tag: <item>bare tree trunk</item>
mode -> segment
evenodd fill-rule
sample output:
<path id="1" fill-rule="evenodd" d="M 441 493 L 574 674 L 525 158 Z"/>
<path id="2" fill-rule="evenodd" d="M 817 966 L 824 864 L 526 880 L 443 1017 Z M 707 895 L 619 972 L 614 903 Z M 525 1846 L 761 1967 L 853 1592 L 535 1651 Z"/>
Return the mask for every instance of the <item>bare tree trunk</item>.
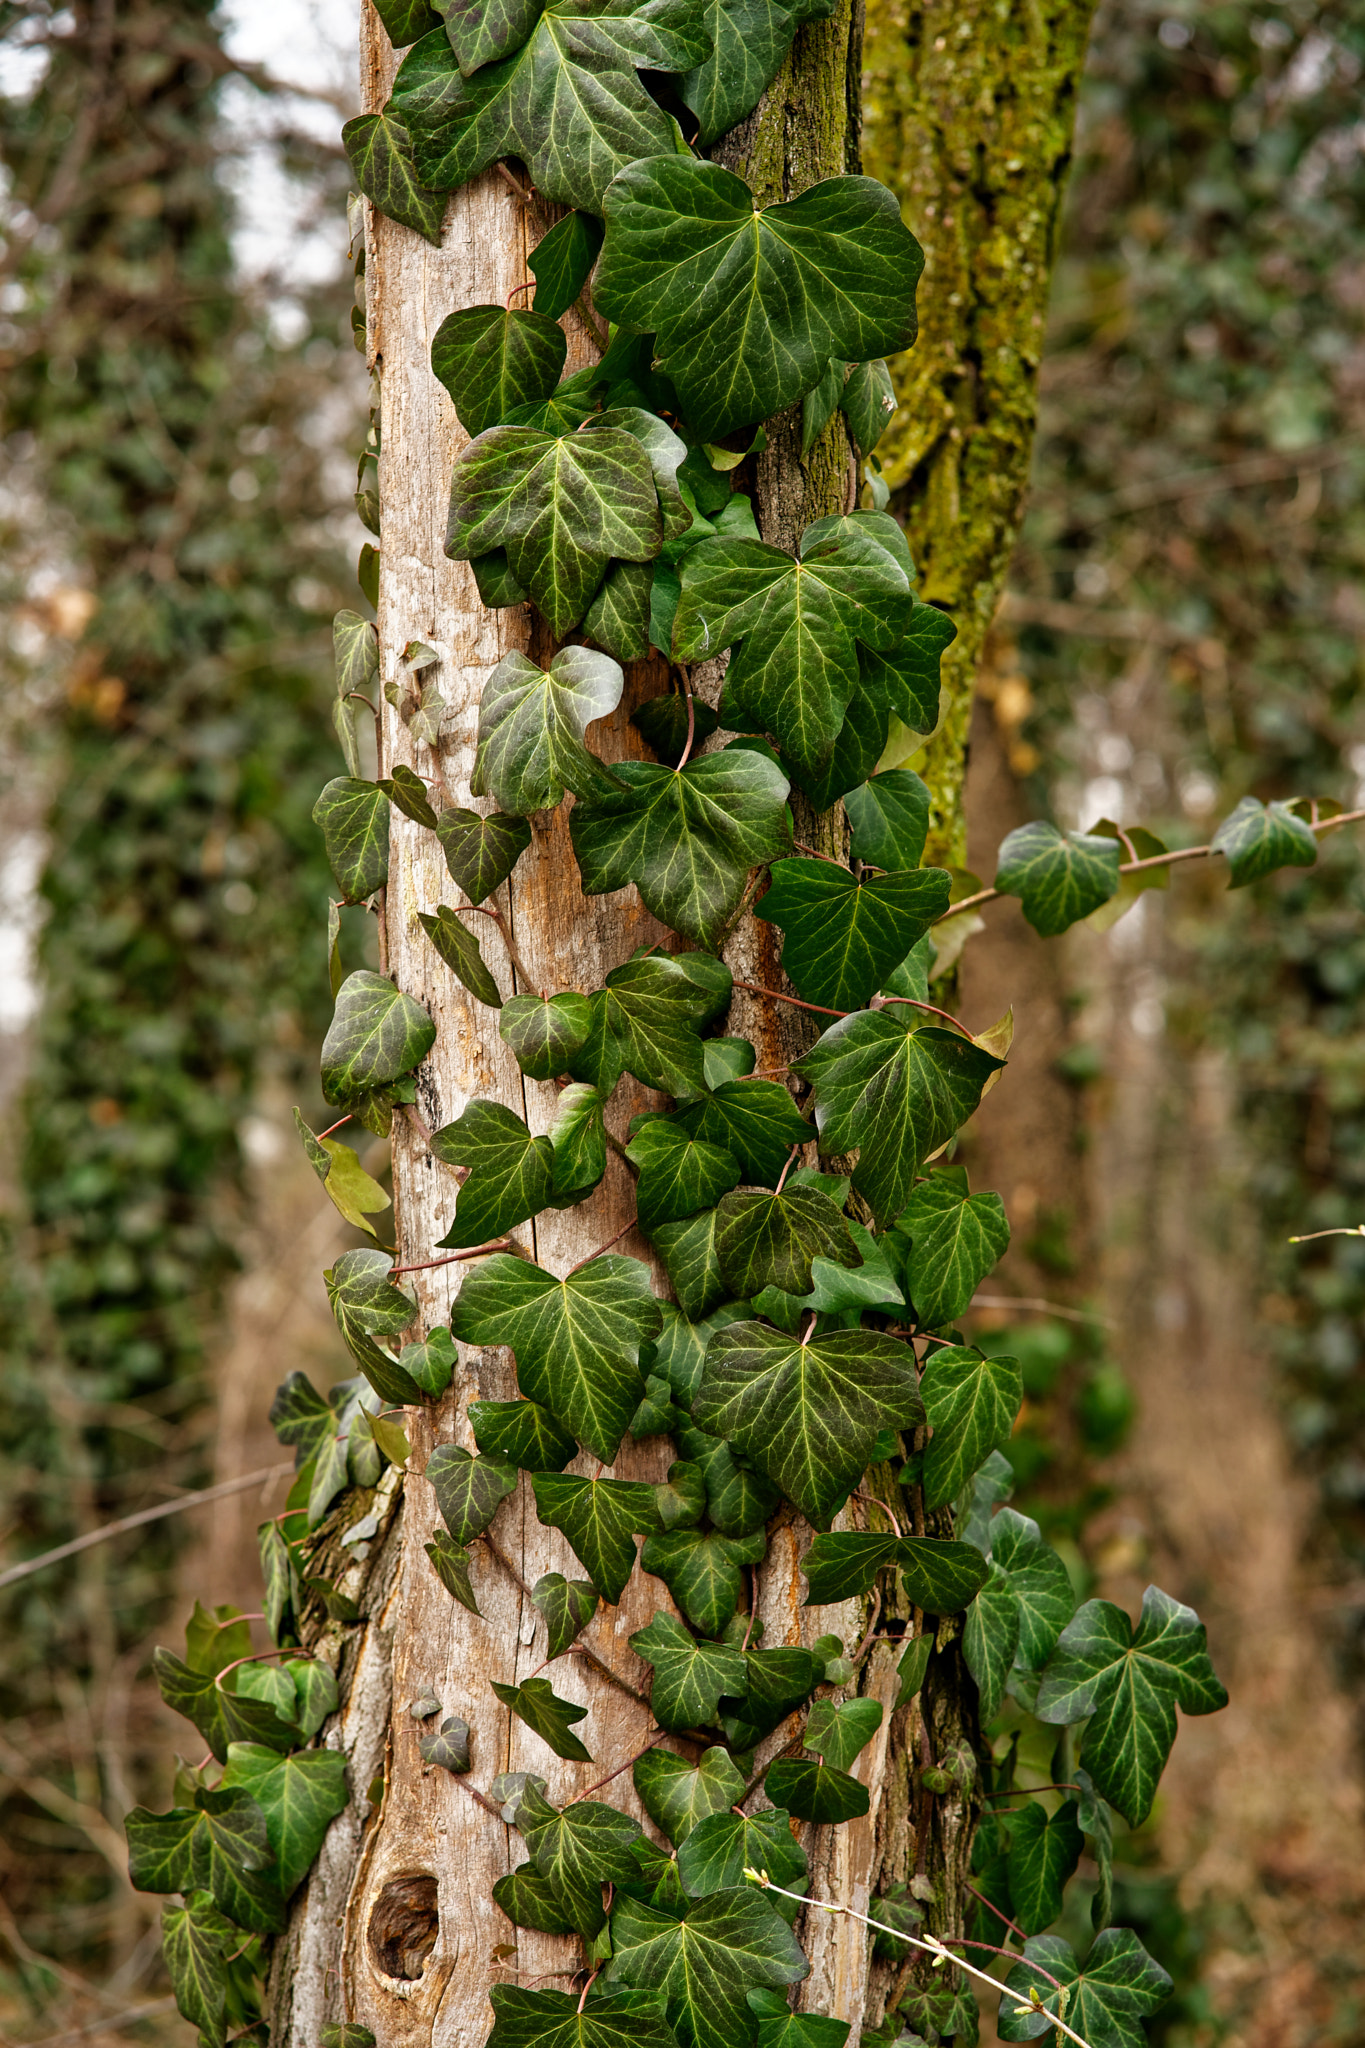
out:
<path id="1" fill-rule="evenodd" d="M 496 1702 L 489 1680 L 521 1681 L 540 1662 L 528 1589 L 544 1571 L 577 1571 L 563 1537 L 539 1524 L 525 1480 L 477 1551 L 478 1619 L 450 1601 L 424 1555 L 437 1515 L 422 1470 L 435 1442 L 473 1446 L 466 1403 L 516 1392 L 508 1354 L 469 1351 L 441 1408 L 412 1415 L 409 1476 L 389 1475 L 387 1533 L 340 1582 L 363 1602 L 363 1626 L 332 1631 L 346 1700 L 333 1737 L 351 1756 L 352 1807 L 334 1826 L 277 1957 L 274 2039 L 316 2048 L 320 2024 L 343 2017 L 369 2026 L 381 2042 L 481 2048 L 491 1983 L 569 1975 L 581 1962 L 578 1942 L 513 1928 L 491 1901 L 492 1883 L 522 1859 L 514 1834 L 474 1790 L 502 1770 L 548 1770 L 545 1748 Z M 484 611 L 469 567 L 443 557 L 449 467 L 464 438 L 429 366 L 430 337 L 459 306 L 500 302 L 526 277 L 526 255 L 549 221 L 526 212 L 505 180 L 489 172 L 452 196 L 440 251 L 366 208 L 370 347 L 382 403 L 380 661 L 387 682 L 413 639 L 435 648 L 448 709 L 438 761 L 386 706 L 381 773 L 402 761 L 443 780 L 451 801 L 468 806 L 478 706 L 486 673 L 514 646 L 549 654 L 522 610 Z M 957 1932 L 974 1815 L 970 1796 L 931 1798 L 918 1788 L 919 1763 L 977 1739 L 972 1689 L 954 1658 L 935 1659 L 944 1676 L 924 1696 L 926 1728 L 914 1708 L 892 1719 L 899 1682 L 887 1643 L 866 1657 L 857 1683 L 887 1707 L 881 1731 L 855 1766 L 872 1798 L 868 1818 L 836 1829 L 805 1829 L 812 1897 L 866 1908 L 877 1888 L 920 1874 L 934 1931 Z M 488 1020 L 441 966 L 417 920 L 445 896 L 444 862 L 433 837 L 394 814 L 386 925 L 388 967 L 438 1024 L 437 1048 L 419 1072 L 418 1118 L 394 1125 L 394 1196 L 401 1264 L 423 1260 L 450 1223 L 457 1186 L 419 1134 L 453 1119 L 474 1095 L 503 1101 L 544 1132 L 552 1118 L 554 1086 L 525 1080 Z M 806 26 L 760 108 L 716 151 L 768 204 L 858 167 L 862 7 L 846 0 L 832 21 Z M 666 937 L 632 892 L 584 899 L 563 812 L 535 821 L 535 839 L 508 884 L 505 912 L 534 984 L 592 988 L 635 947 Z M 555 1686 L 591 1710 L 582 1730 L 597 1762 L 548 1765 L 556 1803 L 577 1795 L 646 1745 L 652 1724 L 628 1636 L 670 1602 L 660 1582 L 636 1571 L 618 1608 L 604 1606 L 582 1640 L 593 1655 L 560 1663 Z M 768 424 L 768 450 L 754 461 L 755 503 L 764 537 L 791 548 L 808 521 L 857 503 L 857 477 L 841 414 L 802 460 L 799 408 Z M 813 1911 L 797 1927 L 812 1966 L 798 2003 L 862 2027 L 880 2022 L 893 1971 L 872 1967 L 866 1928 Z M 766 1647 L 839 1631 L 851 1651 L 866 1626 L 865 1602 L 804 1610 L 799 1562 L 810 1532 L 798 1517 L 776 1522 L 755 1587 Z M 561 1272 L 607 1242 L 634 1216 L 633 1187 L 621 1161 L 609 1158 L 606 1179 L 591 1201 L 532 1225 L 536 1259 Z M 409 1704 L 428 1689 L 470 1724 L 474 1769 L 467 1780 L 422 1765 Z M 811 1034 L 737 990 L 731 1025 L 753 1039 L 762 1066 L 791 1058 Z M 780 987 L 775 930 L 746 918 L 726 950 L 736 975 Z M 601 738 L 608 759 L 641 752 L 627 716 L 664 681 L 660 663 L 628 670 L 625 699 Z M 394 65 L 386 40 L 366 0 L 361 49 L 367 108 L 383 105 Z M 424 1328 L 447 1322 L 459 1267 L 415 1274 Z M 621 1478 L 662 1479 L 670 1452 L 660 1440 L 622 1449 L 613 1471 Z M 819 817 L 798 809 L 798 836 L 842 851 L 842 810 Z M 610 1106 L 614 1135 L 655 1098 L 628 1080 Z M 505 990 L 523 984 L 493 935 L 486 954 Z M 643 1821 L 624 1771 L 610 1795 Z M 588 358 L 585 335 L 571 332 L 569 368 Z M 994 546 L 1009 552 L 1018 493 Z M 760 1768 L 790 1735 L 782 1729 L 758 1750 Z M 648 1259 L 648 1245 L 631 1231 L 621 1249 Z"/>

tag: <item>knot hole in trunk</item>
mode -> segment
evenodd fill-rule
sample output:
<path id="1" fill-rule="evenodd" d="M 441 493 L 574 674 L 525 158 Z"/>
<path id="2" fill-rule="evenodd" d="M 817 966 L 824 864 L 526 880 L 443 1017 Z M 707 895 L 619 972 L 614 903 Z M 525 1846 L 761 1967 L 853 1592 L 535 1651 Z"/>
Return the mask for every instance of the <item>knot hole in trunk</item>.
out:
<path id="1" fill-rule="evenodd" d="M 387 1882 L 376 1898 L 370 1913 L 367 1932 L 370 1954 L 375 1967 L 383 1976 L 398 1982 L 414 1982 L 421 1979 L 439 1933 L 438 1886 L 434 1875 L 417 1873 L 396 1877 Z"/>

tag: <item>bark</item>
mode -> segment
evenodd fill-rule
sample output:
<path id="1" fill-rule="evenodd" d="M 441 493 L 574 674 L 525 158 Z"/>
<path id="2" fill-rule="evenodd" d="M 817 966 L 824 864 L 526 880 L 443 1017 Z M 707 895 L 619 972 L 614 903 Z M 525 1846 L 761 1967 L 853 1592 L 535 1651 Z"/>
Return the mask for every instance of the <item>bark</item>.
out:
<path id="1" fill-rule="evenodd" d="M 530 1586 L 546 1570 L 579 1571 L 561 1536 L 540 1526 L 525 1480 L 477 1551 L 478 1619 L 450 1601 L 424 1555 L 437 1515 L 422 1469 L 435 1442 L 474 1444 L 465 1413 L 470 1398 L 508 1398 L 516 1384 L 506 1353 L 466 1351 L 446 1402 L 411 1419 L 408 1477 L 389 1476 L 384 1533 L 341 1583 L 363 1606 L 362 1625 L 330 1629 L 346 1702 L 330 1738 L 350 1755 L 353 1806 L 333 1827 L 275 1963 L 274 2039 L 315 2048 L 321 2023 L 344 2017 L 370 2027 L 382 2043 L 478 2048 L 488 2031 L 487 1987 L 500 1979 L 566 1981 L 581 1960 L 578 1943 L 512 1928 L 490 1900 L 493 1882 L 524 1859 L 519 1839 L 473 1791 L 505 1768 L 542 1773 L 557 1804 L 594 1784 L 648 1743 L 652 1722 L 640 1693 L 649 1676 L 626 1640 L 669 1600 L 660 1582 L 636 1571 L 619 1608 L 604 1607 L 582 1640 L 591 1653 L 556 1665 L 555 1687 L 591 1709 L 580 1730 L 596 1762 L 561 1764 L 497 1703 L 487 1681 L 524 1679 L 541 1660 Z M 493 172 L 452 196 L 441 250 L 367 210 L 369 342 L 382 402 L 380 652 L 385 681 L 411 639 L 435 648 L 448 706 L 438 760 L 385 706 L 382 773 L 400 761 L 442 779 L 450 800 L 467 806 L 482 680 L 510 647 L 550 653 L 525 611 L 485 612 L 469 568 L 442 555 L 450 464 L 464 439 L 427 360 L 433 330 L 456 307 L 504 300 L 550 216 L 525 207 Z M 886 1882 L 917 1877 L 933 1929 L 956 1933 L 974 1815 L 970 1795 L 930 1800 L 917 1787 L 919 1763 L 977 1743 L 973 1694 L 954 1653 L 936 1659 L 923 1710 L 890 1715 L 898 1688 L 893 1650 L 881 1642 L 864 1659 L 855 1684 L 887 1706 L 882 1731 L 855 1767 L 872 1794 L 868 1819 L 835 1830 L 804 1830 L 813 1897 L 865 1909 Z M 419 1117 L 395 1125 L 393 1181 L 401 1264 L 426 1258 L 454 1212 L 455 1179 L 431 1157 L 419 1130 L 450 1121 L 475 1094 L 507 1102 L 540 1131 L 552 1121 L 554 1085 L 524 1081 L 487 1017 L 450 979 L 416 920 L 442 902 L 448 885 L 436 840 L 395 814 L 386 918 L 388 968 L 438 1023 L 437 1047 L 419 1075 Z M 858 166 L 862 11 L 847 0 L 831 21 L 806 27 L 760 109 L 716 151 L 768 204 Z M 501 898 L 533 985 L 593 987 L 636 946 L 665 937 L 630 890 L 607 900 L 582 897 L 563 812 L 535 821 L 535 839 Z M 790 548 L 809 520 L 857 502 L 853 456 L 839 415 L 803 461 L 798 408 L 774 422 L 748 476 L 764 536 Z M 878 2025 L 895 1969 L 871 1965 L 864 1927 L 813 1911 L 797 1927 L 813 1966 L 798 2003 L 864 2027 Z M 799 1518 L 779 1516 L 754 1591 L 768 1647 L 836 1631 L 852 1649 L 867 1624 L 861 1603 L 805 1611 L 798 1563 L 810 1532 Z M 612 1157 L 601 1189 L 579 1209 L 544 1215 L 524 1233 L 535 1257 L 560 1273 L 612 1238 L 634 1215 L 630 1174 Z M 428 1688 L 472 1727 L 470 1779 L 422 1766 L 409 1704 Z M 737 993 L 730 1026 L 754 1039 L 762 1067 L 788 1059 L 811 1035 L 789 1010 Z M 595 737 L 608 760 L 643 752 L 627 715 L 665 684 L 662 662 L 628 670 L 625 701 Z M 725 952 L 737 976 L 781 988 L 775 931 L 746 918 Z M 368 0 L 361 45 L 366 107 L 382 105 L 395 65 Z M 423 1328 L 446 1322 L 461 1268 L 415 1274 Z M 661 1441 L 621 1449 L 616 1476 L 662 1478 L 671 1452 Z M 798 837 L 841 851 L 843 816 L 797 809 Z M 1006 515 L 999 495 L 987 556 L 1004 567 L 1022 486 L 1022 466 Z M 608 1112 L 618 1139 L 633 1112 L 659 1100 L 626 1080 Z M 506 992 L 524 984 L 490 924 L 484 953 Z M 952 806 L 960 780 L 948 728 L 939 805 Z M 943 522 L 929 526 L 932 580 L 952 552 Z M 624 1771 L 608 1795 L 644 1821 Z M 571 334 L 569 368 L 589 359 L 586 333 Z M 758 1767 L 793 1737 L 787 1725 L 759 1751 Z M 957 665 L 957 696 L 969 680 L 975 642 Z M 619 1248 L 648 1258 L 647 1244 L 632 1230 Z"/>

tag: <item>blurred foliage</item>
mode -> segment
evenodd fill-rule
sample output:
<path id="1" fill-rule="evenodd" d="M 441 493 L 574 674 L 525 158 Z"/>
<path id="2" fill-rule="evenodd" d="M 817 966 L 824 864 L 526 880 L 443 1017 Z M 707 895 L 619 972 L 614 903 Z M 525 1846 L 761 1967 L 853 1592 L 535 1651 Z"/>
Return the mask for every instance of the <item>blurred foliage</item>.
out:
<path id="1" fill-rule="evenodd" d="M 225 164 L 235 146 L 218 105 L 228 62 L 207 0 L 95 0 L 69 11 L 11 10 L 0 31 L 48 54 L 34 91 L 0 103 L 4 255 L 0 379 L 6 479 L 9 722 L 25 750 L 11 786 L 17 800 L 36 777 L 47 790 L 40 995 L 22 1120 L 22 1214 L 12 1222 L 0 1427 L 10 1553 L 23 1555 L 204 1479 L 209 1378 L 241 1205 L 239 1133 L 263 1073 L 303 1067 L 329 1012 L 324 938 L 329 877 L 309 811 L 317 784 L 340 765 L 329 719 L 327 620 L 348 586 L 332 529 L 341 489 L 326 476 L 320 451 L 355 438 L 356 372 L 345 329 L 350 279 L 272 309 L 234 282 Z M 0 1883 L 32 1946 L 50 1958 L 92 1957 L 121 1911 L 98 1839 L 62 1812 L 63 1795 L 117 1816 L 137 1789 L 139 1729 L 127 1723 L 127 1682 L 171 1587 L 167 1566 L 181 1544 L 175 1522 L 32 1579 L 6 1596 L 0 1705 L 43 1793 L 7 1785 Z M 341 244 L 345 186 L 329 158 L 294 136 L 284 148 L 293 170 L 316 180 Z M 31 1960 L 20 1973 L 34 1994 L 56 1980 Z M 109 1733 L 109 1686 L 118 1688 L 124 1723 Z"/>
<path id="2" fill-rule="evenodd" d="M 1064 763 L 1035 798 L 1090 818 L 1117 807 L 1176 842 L 1195 843 L 1240 795 L 1333 797 L 1354 808 L 1365 767 L 1365 439 L 1365 166 L 1359 116 L 1365 21 L 1361 3 L 1157 5 L 1103 7 L 1090 60 L 1053 322 L 1032 505 L 1005 616 L 1018 639 L 1019 669 L 994 703 L 1017 774 Z M 1185 1049 L 1221 1044 L 1229 1055 L 1252 1191 L 1263 1228 L 1261 1324 L 1279 1359 L 1294 1442 L 1321 1484 L 1329 1577 L 1365 1568 L 1365 1379 L 1360 1371 L 1365 1245 L 1345 1237 L 1291 1248 L 1289 1234 L 1365 1221 L 1365 895 L 1358 832 L 1327 840 L 1315 868 L 1231 894 L 1187 880 L 1168 930 L 1180 998 L 1167 1019 Z M 1114 1396 L 1091 1382 L 1096 1422 Z"/>

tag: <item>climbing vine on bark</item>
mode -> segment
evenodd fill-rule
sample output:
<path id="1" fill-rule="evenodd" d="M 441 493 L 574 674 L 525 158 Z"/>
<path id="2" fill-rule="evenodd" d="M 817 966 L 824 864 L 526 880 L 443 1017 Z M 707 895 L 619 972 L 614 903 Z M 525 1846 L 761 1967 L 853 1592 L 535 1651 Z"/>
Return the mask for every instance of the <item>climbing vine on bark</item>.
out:
<path id="1" fill-rule="evenodd" d="M 962 1656 L 978 1696 L 971 1737 L 937 1754 L 919 1716 L 918 1793 L 979 1815 L 962 1940 L 935 1933 L 936 1886 L 923 1861 L 869 1904 L 877 1952 L 905 1963 L 865 2038 L 975 2040 L 974 1977 L 1002 1982 L 1001 2037 L 1136 2043 L 1170 1985 L 1132 1931 L 1110 1926 L 1113 1819 L 1147 1820 L 1178 1720 L 1225 1704 L 1196 1614 L 1155 1587 L 1137 1615 L 1076 1595 L 1062 1559 L 1008 1502 L 1020 1369 L 967 1343 L 956 1325 L 1009 1241 L 1003 1205 L 952 1162 L 956 1136 L 1007 1065 L 1011 1020 L 973 1034 L 930 989 L 981 901 L 1010 894 L 1044 935 L 1127 901 L 1194 854 L 1226 858 L 1233 886 L 1315 858 L 1321 809 L 1245 799 L 1206 847 L 1167 849 L 1147 831 L 1031 824 L 1007 837 L 989 890 L 924 863 L 930 796 L 905 759 L 934 728 L 951 618 L 923 600 L 873 452 L 895 406 L 884 358 L 913 344 L 921 253 L 886 188 L 849 174 L 768 206 L 704 150 L 753 109 L 811 9 L 657 0 L 601 11 L 505 4 L 439 16 L 387 0 L 384 24 L 408 50 L 388 105 L 345 131 L 354 172 L 373 206 L 439 245 L 447 191 L 511 157 L 565 214 L 533 250 L 533 302 L 463 307 L 438 327 L 430 363 L 469 439 L 453 462 L 446 554 L 471 566 L 485 608 L 534 607 L 544 657 L 511 651 L 486 675 L 466 801 L 441 769 L 438 654 L 416 640 L 382 668 L 376 629 L 357 611 L 337 616 L 337 723 L 350 771 L 322 789 L 315 812 L 344 902 L 384 909 L 394 811 L 440 844 L 450 899 L 419 918 L 435 956 L 480 1005 L 525 1080 L 555 1091 L 549 1130 L 481 1095 L 433 1131 L 418 1114 L 418 1082 L 438 1025 L 387 966 L 345 973 L 332 927 L 334 1018 L 322 1049 L 322 1088 L 339 1121 L 300 1138 L 328 1196 L 370 1243 L 340 1255 L 325 1282 L 358 1375 L 324 1397 L 295 1372 L 271 1415 L 299 1465 L 285 1511 L 260 1531 L 270 1653 L 252 1654 L 248 1616 L 196 1609 L 183 1658 L 157 1652 L 162 1694 L 200 1730 L 211 1758 L 180 1773 L 173 1810 L 129 1817 L 133 1883 L 168 1895 L 165 1950 L 182 2010 L 213 2046 L 255 2027 L 271 1942 L 353 1787 L 329 1734 L 338 1643 L 360 1615 L 343 1583 L 347 1557 L 381 1535 L 416 1434 L 470 1351 L 512 1354 L 516 1397 L 476 1400 L 423 1467 L 442 1519 L 425 1552 L 440 1585 L 473 1616 L 508 1563 L 498 1519 L 518 1509 L 562 1535 L 578 1565 L 525 1586 L 544 1656 L 530 1675 L 490 1675 L 496 1701 L 539 1742 L 544 1771 L 505 1771 L 433 1690 L 406 1701 L 427 1767 L 450 1773 L 525 1852 L 491 1889 L 508 1937 L 494 1952 L 491 2047 L 841 2048 L 850 2022 L 791 2005 L 809 1966 L 797 1924 L 852 1902 L 811 1892 L 810 1839 L 869 1813 L 864 1759 L 892 1716 L 915 1714 L 940 1660 Z M 632 889 L 673 938 L 632 950 L 590 985 L 547 985 L 528 969 L 500 892 L 561 804 L 585 895 Z M 860 459 L 861 501 L 809 523 L 792 550 L 763 539 L 745 482 L 775 416 L 800 405 L 807 448 L 840 410 Z M 555 1666 L 577 1657 L 619 1685 L 589 1633 L 641 1573 L 654 1585 L 654 1616 L 628 1639 L 646 1674 L 641 1742 L 619 1755 L 588 1748 L 585 1707 L 557 1690 Z M 378 1234 L 387 1199 L 340 1128 L 385 1135 L 399 1117 L 458 1191 L 451 1227 L 402 1264 Z M 807 1606 L 861 1614 L 858 1633 L 765 1642 L 757 1591 L 775 1531 L 798 1531 Z M 560 1271 L 538 1241 L 538 1219 L 590 1200 L 609 1170 L 632 1177 L 635 1214 L 611 1242 Z M 817 1019 L 820 1034 L 777 1067 L 729 1025 L 735 992 Z M 633 716 L 653 759 L 607 760 L 591 734 L 623 701 L 624 665 L 653 657 L 668 685 Z M 367 723 L 386 699 L 431 764 L 367 773 Z M 780 975 L 738 979 L 722 955 L 745 915 L 780 935 Z M 1051 1929 L 1088 1843 L 1094 1937 L 1083 1956 Z M 448 1326 L 419 1316 L 410 1273 L 464 1268 Z M 517 1981 L 517 1929 L 565 1943 L 559 1981 Z M 657 1483 L 615 1474 L 622 1447 L 656 1438 L 674 1454 Z M 376 414 L 356 502 L 381 547 Z M 797 837 L 793 818 L 836 811 L 842 859 Z M 601 341 L 597 361 L 565 376 L 569 312 Z M 318 2048 L 369 2048 L 345 1998 Z M 897 1676 L 885 1699 L 859 1690 L 871 1656 L 890 1643 Z M 609 1113 L 624 1077 L 654 1097 L 621 1131 Z M 555 1788 L 555 1759 L 594 1768 L 573 1797 Z M 360 586 L 374 602 L 380 554 L 365 547 Z M 351 1491 L 364 1508 L 338 1535 L 334 1506 Z M 638 1227 L 658 1265 L 616 1249 Z"/>

